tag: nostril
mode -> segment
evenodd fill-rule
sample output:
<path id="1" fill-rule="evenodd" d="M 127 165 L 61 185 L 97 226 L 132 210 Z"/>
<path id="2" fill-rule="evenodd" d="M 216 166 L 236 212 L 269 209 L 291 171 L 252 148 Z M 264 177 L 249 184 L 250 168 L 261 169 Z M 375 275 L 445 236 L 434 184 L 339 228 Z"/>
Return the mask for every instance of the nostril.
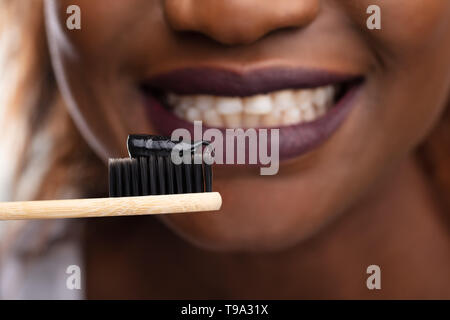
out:
<path id="1" fill-rule="evenodd" d="M 314 21 L 319 9 L 319 0 L 238 0 L 165 0 L 165 13 L 167 21 L 173 30 L 180 32 L 190 32 L 201 33 L 218 42 L 229 45 L 248 44 L 254 42 L 268 34 L 280 30 L 303 27 Z"/>

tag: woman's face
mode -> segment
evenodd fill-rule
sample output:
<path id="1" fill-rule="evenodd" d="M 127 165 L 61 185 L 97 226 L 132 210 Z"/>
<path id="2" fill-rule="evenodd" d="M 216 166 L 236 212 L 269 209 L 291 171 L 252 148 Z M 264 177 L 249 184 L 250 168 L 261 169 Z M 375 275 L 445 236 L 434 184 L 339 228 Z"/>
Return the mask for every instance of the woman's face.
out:
<path id="1" fill-rule="evenodd" d="M 132 133 L 157 134 L 196 119 L 211 127 L 280 127 L 280 153 L 292 151 L 290 160 L 281 163 L 278 175 L 261 177 L 257 168 L 242 166 L 216 166 L 214 188 L 222 194 L 224 201 L 220 214 L 204 213 L 163 216 L 163 220 L 175 231 L 197 244 L 216 250 L 271 250 L 295 244 L 314 234 L 329 221 L 357 204 L 359 200 L 421 141 L 443 111 L 450 88 L 450 7 L 449 0 L 376 0 L 381 10 L 381 30 L 369 30 L 366 23 L 370 15 L 365 12 L 373 0 L 215 0 L 129 0 L 125 1 L 83 0 L 75 1 L 81 8 L 81 30 L 67 30 L 67 9 L 74 1 L 46 0 L 46 24 L 57 80 L 72 116 L 88 142 L 103 159 L 126 156 L 126 137 Z M 303 132 L 311 132 L 313 137 L 323 134 L 326 138 L 303 149 L 302 140 L 306 136 Z M 254 110 L 247 106 L 257 100 Z M 350 85 L 348 80 L 363 79 Z M 238 99 L 225 99 L 238 94 Z"/>

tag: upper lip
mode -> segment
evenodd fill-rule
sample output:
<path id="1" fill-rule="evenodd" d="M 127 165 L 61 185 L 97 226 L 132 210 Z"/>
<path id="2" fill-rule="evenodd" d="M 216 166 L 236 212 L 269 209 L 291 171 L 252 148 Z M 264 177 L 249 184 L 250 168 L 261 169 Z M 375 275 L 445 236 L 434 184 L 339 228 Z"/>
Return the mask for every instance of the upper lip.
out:
<path id="1" fill-rule="evenodd" d="M 171 71 L 155 75 L 143 82 L 143 87 L 147 89 L 159 91 L 171 92 L 179 94 L 204 94 L 222 96 L 247 96 L 266 93 L 279 90 L 308 88 L 339 84 L 353 81 L 362 77 L 354 74 L 346 74 L 321 70 L 289 67 L 264 68 L 243 72 L 221 68 L 204 67 L 198 68 L 191 67 Z"/>

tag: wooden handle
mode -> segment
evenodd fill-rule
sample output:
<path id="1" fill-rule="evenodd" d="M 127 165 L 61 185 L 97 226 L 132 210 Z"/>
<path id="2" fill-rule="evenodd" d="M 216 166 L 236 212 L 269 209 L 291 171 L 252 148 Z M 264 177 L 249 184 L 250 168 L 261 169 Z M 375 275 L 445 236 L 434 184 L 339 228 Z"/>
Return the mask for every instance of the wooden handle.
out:
<path id="1" fill-rule="evenodd" d="M 121 216 L 158 214 L 179 213 L 210 211 L 219 210 L 222 203 L 221 195 L 216 192 L 205 192 L 203 193 L 196 193 L 132 197 L 110 198 L 81 199 L 38 201 L 16 202 L 0 202 L 0 220 L 46 219 L 73 218 Z"/>

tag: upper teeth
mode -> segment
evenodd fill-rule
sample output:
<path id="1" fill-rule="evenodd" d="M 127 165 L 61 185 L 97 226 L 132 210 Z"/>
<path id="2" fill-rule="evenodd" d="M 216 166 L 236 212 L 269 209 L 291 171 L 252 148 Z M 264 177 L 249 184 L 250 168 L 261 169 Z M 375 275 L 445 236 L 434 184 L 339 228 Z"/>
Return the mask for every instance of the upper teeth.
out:
<path id="1" fill-rule="evenodd" d="M 207 95 L 177 95 L 172 93 L 168 94 L 166 100 L 170 107 L 172 107 L 175 114 L 184 119 L 190 121 L 198 120 L 203 121 L 205 125 L 216 127 L 238 128 L 243 127 L 259 127 L 263 126 L 270 127 L 284 126 L 313 121 L 324 114 L 332 105 L 335 93 L 335 89 L 332 85 L 313 89 L 292 89 L 273 92 L 268 94 L 264 94 L 246 97 L 226 97 Z"/>

